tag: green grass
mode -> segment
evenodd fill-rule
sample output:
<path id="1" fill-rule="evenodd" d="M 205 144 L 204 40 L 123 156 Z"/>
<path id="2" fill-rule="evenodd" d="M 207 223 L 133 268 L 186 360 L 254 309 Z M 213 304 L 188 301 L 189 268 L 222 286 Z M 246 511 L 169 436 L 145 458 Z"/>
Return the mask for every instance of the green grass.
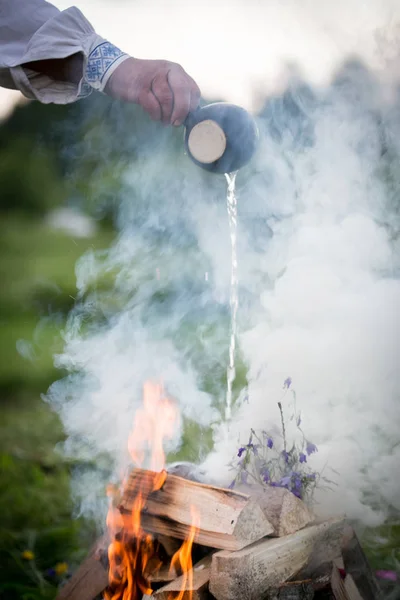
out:
<path id="1" fill-rule="evenodd" d="M 57 445 L 65 437 L 58 417 L 40 397 L 51 383 L 62 375 L 53 365 L 53 354 L 62 348 L 61 327 L 68 312 L 73 305 L 76 291 L 75 262 L 86 250 L 107 248 L 115 235 L 110 231 L 101 231 L 92 239 L 75 239 L 47 227 L 43 221 L 21 215 L 3 216 L 0 225 L 0 392 L 1 413 L 0 428 L 0 598 L 7 600 L 24 600 L 54 597 L 60 578 L 45 581 L 41 574 L 63 561 L 78 563 L 91 540 L 90 525 L 72 518 L 69 467 L 56 450 Z M 22 553 L 27 549 L 34 552 L 34 561 L 23 560 Z"/>
<path id="2" fill-rule="evenodd" d="M 17 216 L 3 217 L 0 224 L 0 278 L 2 282 L 0 293 L 0 377 L 1 403 L 11 396 L 15 400 L 15 394 L 26 391 L 43 392 L 56 375 L 53 365 L 53 354 L 61 348 L 60 325 L 73 304 L 76 291 L 75 262 L 87 250 L 108 247 L 114 235 L 109 231 L 101 232 L 93 239 L 75 239 L 50 229 L 42 222 Z"/>

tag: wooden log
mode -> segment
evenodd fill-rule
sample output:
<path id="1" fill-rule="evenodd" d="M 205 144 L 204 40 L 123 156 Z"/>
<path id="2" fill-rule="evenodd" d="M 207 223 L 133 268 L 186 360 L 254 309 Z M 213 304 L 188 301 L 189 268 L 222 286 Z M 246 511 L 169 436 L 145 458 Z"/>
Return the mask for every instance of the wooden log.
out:
<path id="1" fill-rule="evenodd" d="M 363 599 L 354 581 L 353 577 L 349 574 L 347 574 L 344 581 L 344 584 L 349 600 L 363 600 Z"/>
<path id="2" fill-rule="evenodd" d="M 350 574 L 359 593 L 364 600 L 380 600 L 383 594 L 377 582 L 355 532 L 351 526 L 347 526 L 344 533 L 342 553 L 346 574 Z"/>
<path id="3" fill-rule="evenodd" d="M 251 485 L 247 486 L 239 486 L 238 491 L 248 494 L 258 503 L 268 520 L 272 525 L 274 529 L 273 535 L 279 537 L 291 534 L 303 528 L 314 520 L 314 516 L 302 500 L 296 497 L 293 493 L 286 489 L 277 487 L 256 485 Z"/>
<path id="4" fill-rule="evenodd" d="M 167 474 L 164 484 L 158 491 L 152 492 L 155 474 L 139 469 L 132 472 L 122 496 L 120 506 L 121 513 L 125 516 L 125 527 L 129 529 L 129 516 L 139 489 L 147 500 L 141 516 L 143 529 L 154 534 L 166 535 L 180 539 L 187 539 L 192 523 L 192 507 L 195 507 L 199 517 L 200 527 L 195 536 L 195 543 L 214 548 L 232 550 L 238 550 L 272 533 L 274 529 L 256 502 L 247 495 L 234 491 L 191 481 L 173 475 Z"/>
<path id="5" fill-rule="evenodd" d="M 175 538 L 164 535 L 159 534 L 157 537 L 158 542 L 161 544 L 166 553 L 168 557 L 172 557 L 179 549 L 183 543 L 181 541 Z"/>
<path id="6" fill-rule="evenodd" d="M 105 540 L 100 540 L 92 549 L 89 555 L 67 583 L 61 588 L 57 596 L 56 600 L 92 600 L 102 593 L 106 588 L 108 584 L 108 569 L 99 559 L 99 551 L 103 546 Z"/>
<path id="7" fill-rule="evenodd" d="M 214 554 L 212 560 L 210 582 L 210 592 L 218 600 L 259 600 L 270 590 L 275 589 L 299 572 L 307 563 L 311 564 L 314 570 L 321 563 L 331 561 L 340 554 L 344 523 L 344 519 L 340 517 L 310 526 L 285 537 L 261 540 L 237 552 L 230 552 L 224 551 Z"/>
<path id="8" fill-rule="evenodd" d="M 336 600 L 363 600 L 363 599 L 351 575 L 347 574 L 343 580 L 338 569 L 336 566 L 333 566 L 331 580 L 331 588 L 334 596 Z"/>
<path id="9" fill-rule="evenodd" d="M 337 567 L 333 565 L 331 577 L 331 587 L 333 595 L 336 600 L 350 600 L 347 593 L 343 580 Z"/>
<path id="10" fill-rule="evenodd" d="M 211 556 L 207 556 L 195 565 L 191 571 L 192 578 L 192 584 L 189 588 L 189 579 L 186 580 L 185 592 L 183 596 L 182 600 L 205 600 L 209 598 L 208 591 L 208 587 L 210 576 Z M 154 600 L 171 600 L 171 598 L 176 598 L 184 585 L 184 576 L 182 576 L 153 593 Z"/>
<path id="11" fill-rule="evenodd" d="M 150 584 L 157 583 L 168 583 L 177 579 L 178 575 L 174 566 L 170 567 L 169 565 L 163 565 L 158 569 L 157 569 L 152 572 L 146 572 L 145 574 L 146 578 Z"/>

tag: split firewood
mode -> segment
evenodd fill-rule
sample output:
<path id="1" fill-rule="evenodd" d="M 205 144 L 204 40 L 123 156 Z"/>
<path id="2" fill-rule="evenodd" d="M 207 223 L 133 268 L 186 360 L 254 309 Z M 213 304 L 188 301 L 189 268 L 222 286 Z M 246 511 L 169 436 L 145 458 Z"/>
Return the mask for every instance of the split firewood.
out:
<path id="1" fill-rule="evenodd" d="M 355 532 L 351 526 L 347 526 L 345 530 L 342 551 L 344 566 L 346 573 L 351 575 L 353 581 L 359 593 L 364 600 L 377 600 L 381 599 L 383 595 L 369 564 Z"/>
<path id="2" fill-rule="evenodd" d="M 167 555 L 167 556 L 171 557 L 178 551 L 182 544 L 181 540 L 171 537 L 164 535 L 159 534 L 156 538 L 159 543 L 161 544 Z"/>
<path id="3" fill-rule="evenodd" d="M 347 574 L 345 578 L 344 583 L 347 594 L 349 598 L 349 600 L 363 600 L 363 599 L 356 585 L 352 576 L 353 575 Z"/>
<path id="4" fill-rule="evenodd" d="M 272 535 L 279 537 L 291 534 L 303 528 L 314 520 L 314 517 L 303 501 L 296 497 L 293 493 L 286 489 L 277 487 L 257 485 L 239 486 L 238 491 L 248 494 L 258 503 L 268 520 L 274 526 L 274 531 Z"/>
<path id="5" fill-rule="evenodd" d="M 331 583 L 331 587 L 335 600 L 363 600 L 363 599 L 351 575 L 347 574 L 344 579 L 341 576 L 339 571 L 335 565 L 332 570 Z"/>
<path id="6" fill-rule="evenodd" d="M 143 529 L 157 535 L 164 535 L 187 540 L 193 520 L 192 507 L 196 509 L 199 518 L 200 526 L 195 536 L 195 542 L 201 545 L 219 549 L 238 550 L 274 532 L 273 527 L 257 503 L 247 495 L 234 491 L 187 480 L 183 478 L 168 474 L 162 487 L 157 491 L 152 492 L 155 474 L 137 468 L 131 474 L 121 499 L 120 508 L 122 514 L 127 515 L 125 527 L 129 527 L 129 517 L 139 488 L 147 501 L 141 515 L 141 524 Z"/>
<path id="7" fill-rule="evenodd" d="M 334 565 L 332 569 L 331 580 L 331 587 L 333 595 L 336 600 L 350 600 L 347 593 L 343 580 L 337 567 Z"/>
<path id="8" fill-rule="evenodd" d="M 173 565 L 162 565 L 161 567 L 151 572 L 146 572 L 145 576 L 147 580 L 150 584 L 157 583 L 168 583 L 175 580 L 178 576 L 178 573 Z"/>
<path id="9" fill-rule="evenodd" d="M 213 555 L 211 568 L 210 583 L 210 592 L 218 600 L 235 600 L 246 598 L 246 600 L 259 600 L 270 590 L 275 589 L 299 572 L 308 562 L 315 569 L 318 565 L 332 560 L 340 554 L 344 523 L 344 519 L 340 517 L 310 526 L 285 537 L 261 540 L 247 547 L 236 552 L 221 551 Z"/>
<path id="10" fill-rule="evenodd" d="M 211 556 L 206 557 L 196 564 L 186 576 L 183 575 L 172 582 L 161 588 L 157 591 L 153 593 L 154 600 L 169 600 L 178 596 L 183 588 L 185 591 L 182 600 L 205 600 L 209 598 L 208 591 L 208 587 L 210 575 Z M 192 579 L 191 585 L 189 585 L 190 579 L 191 577 Z"/>
<path id="11" fill-rule="evenodd" d="M 90 554 L 70 579 L 60 590 L 56 600 L 92 600 L 104 591 L 108 584 L 108 568 L 101 560 L 101 555 L 100 551 L 103 547 L 104 541 L 103 539 L 92 548 L 92 550 Z"/>

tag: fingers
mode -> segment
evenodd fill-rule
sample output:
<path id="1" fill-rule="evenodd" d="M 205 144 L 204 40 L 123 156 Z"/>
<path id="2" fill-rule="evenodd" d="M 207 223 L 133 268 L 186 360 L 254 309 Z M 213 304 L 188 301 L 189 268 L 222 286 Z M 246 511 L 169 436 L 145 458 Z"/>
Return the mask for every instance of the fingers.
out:
<path id="1" fill-rule="evenodd" d="M 140 104 L 153 120 L 160 120 L 164 123 L 178 126 L 183 124 L 189 113 L 198 107 L 200 99 L 200 91 L 197 85 L 179 64 L 166 61 L 134 59 L 125 60 L 111 75 L 106 92 L 113 97 Z"/>
<path id="2" fill-rule="evenodd" d="M 194 81 L 195 80 L 190 80 L 192 81 L 191 92 L 191 97 L 190 112 L 191 112 L 195 111 L 198 107 L 200 102 L 201 94 L 200 88 L 198 86 Z"/>
<path id="3" fill-rule="evenodd" d="M 173 94 L 174 102 L 174 106 L 170 121 L 172 125 L 178 126 L 182 124 L 186 118 L 190 110 L 191 98 L 190 90 L 183 80 L 170 76 L 169 81 Z"/>
<path id="4" fill-rule="evenodd" d="M 186 74 L 184 70 L 179 67 L 176 69 L 171 69 L 168 74 L 168 81 L 173 93 L 174 101 L 174 106 L 170 121 L 174 126 L 179 126 L 184 122 L 190 111 L 195 110 L 198 106 L 200 98 L 200 90 L 193 80 Z"/>
<path id="5" fill-rule="evenodd" d="M 157 74 L 154 78 L 151 85 L 151 90 L 158 101 L 160 106 L 161 112 L 161 119 L 163 123 L 167 124 L 171 122 L 171 116 L 174 106 L 174 98 L 173 91 L 170 86 L 168 82 L 168 72 L 165 73 Z"/>
<path id="6" fill-rule="evenodd" d="M 143 89 L 139 95 L 138 102 L 154 121 L 158 121 L 162 119 L 162 113 L 160 103 L 151 90 L 152 89 Z"/>

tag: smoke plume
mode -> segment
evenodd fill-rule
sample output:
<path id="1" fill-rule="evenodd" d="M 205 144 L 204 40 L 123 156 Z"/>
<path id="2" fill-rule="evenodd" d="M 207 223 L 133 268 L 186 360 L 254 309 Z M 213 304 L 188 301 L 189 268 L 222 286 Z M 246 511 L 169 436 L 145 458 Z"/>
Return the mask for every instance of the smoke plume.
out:
<path id="1" fill-rule="evenodd" d="M 141 401 L 141 385 L 148 378 L 160 380 L 180 404 L 182 421 L 168 451 L 179 452 L 185 427 L 197 426 L 190 457 L 203 464 L 210 476 L 224 484 L 231 480 L 227 465 L 252 428 L 269 429 L 280 425 L 277 405 L 285 378 L 291 376 L 307 437 L 320 449 L 312 458 L 313 469 L 334 469 L 337 487 L 318 495 L 320 513 L 343 512 L 366 523 L 380 523 L 391 506 L 400 509 L 400 484 L 396 473 L 400 459 L 400 417 L 398 357 L 400 353 L 399 207 L 400 179 L 400 99 L 391 65 L 374 74 L 354 58 L 343 64 L 323 87 L 314 88 L 293 71 L 285 91 L 269 96 L 258 116 L 262 142 L 253 164 L 238 174 L 239 348 L 235 411 L 228 435 L 222 422 L 229 337 L 230 238 L 226 213 L 226 179 L 200 172 L 183 154 L 182 134 L 150 127 L 146 120 L 127 122 L 118 104 L 113 112 L 114 137 L 101 139 L 102 152 L 115 151 L 119 144 L 131 145 L 136 155 L 124 171 L 124 181 L 118 199 L 118 240 L 108 251 L 87 254 L 77 265 L 77 304 L 66 325 L 64 352 L 55 361 L 70 374 L 53 385 L 47 397 L 61 415 L 68 437 L 64 452 L 105 466 L 103 470 L 76 473 L 75 489 L 83 512 L 97 511 L 97 499 L 109 477 L 117 477 L 127 463 L 127 441 L 134 413 Z M 208 453 L 207 428 L 212 427 L 215 447 Z M 87 489 L 97 490 L 91 499 Z"/>

